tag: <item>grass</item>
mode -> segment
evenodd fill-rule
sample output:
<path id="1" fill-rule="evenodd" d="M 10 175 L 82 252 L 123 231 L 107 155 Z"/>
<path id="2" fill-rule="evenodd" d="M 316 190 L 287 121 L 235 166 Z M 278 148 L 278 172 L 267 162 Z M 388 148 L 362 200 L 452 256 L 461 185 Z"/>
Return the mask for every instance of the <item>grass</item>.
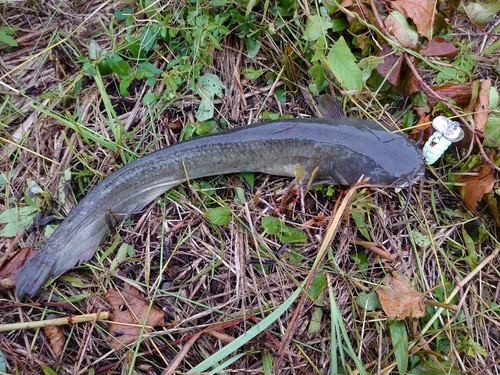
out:
<path id="1" fill-rule="evenodd" d="M 428 170 L 424 181 L 412 187 L 408 208 L 404 211 L 407 193 L 374 187 L 351 189 L 337 187 L 303 188 L 288 179 L 263 175 L 228 175 L 190 182 L 171 190 L 118 227 L 99 249 L 92 260 L 52 282 L 39 300 L 16 300 L 12 288 L 0 292 L 0 345 L 0 372 L 11 373 L 209 373 L 320 374 L 457 373 L 499 374 L 500 309 L 498 291 L 498 182 L 476 210 L 469 210 L 457 189 L 457 172 L 475 175 L 495 148 L 477 148 L 454 148 Z M 421 128 L 436 114 L 465 118 L 469 124 L 478 122 L 474 105 L 460 107 L 451 100 L 432 104 L 432 90 L 442 93 L 439 83 L 446 73 L 461 71 L 457 76 L 446 76 L 455 100 L 459 82 L 479 86 L 479 78 L 489 78 L 498 90 L 498 15 L 480 26 L 473 12 L 444 4 L 437 10 L 435 32 L 461 49 L 456 60 L 427 57 L 420 48 L 395 40 L 390 28 L 381 28 L 385 10 L 363 4 L 365 13 L 345 4 L 334 11 L 331 1 L 161 1 L 68 3 L 51 0 L 43 4 L 3 1 L 3 25 L 0 29 L 0 137 L 1 147 L 0 209 L 15 234 L 0 237 L 0 267 L 8 265 L 21 247 L 40 247 L 57 224 L 92 187 L 115 170 L 141 156 L 184 139 L 258 121 L 283 117 L 318 117 L 318 110 L 309 104 L 311 96 L 336 95 L 348 116 L 379 120 L 399 130 Z M 135 342 L 118 350 L 108 341 L 113 319 L 61 326 L 59 333 L 31 327 L 73 315 L 77 317 L 111 311 L 105 292 L 124 289 L 126 284 L 137 289 L 141 298 L 120 309 L 134 311 L 134 303 L 163 312 L 166 324 L 151 331 L 137 318 L 141 333 Z M 399 319 L 387 315 L 376 292 L 396 272 L 408 278 L 410 287 L 425 294 L 424 316 Z M 374 70 L 381 44 L 387 43 L 386 56 L 393 55 L 405 64 L 397 86 Z M 499 115 L 498 104 L 486 111 L 492 122 Z M 412 93 L 411 68 L 421 91 Z M 420 29 L 417 35 L 423 48 L 429 44 Z M 485 134 L 498 142 L 495 128 Z M 414 26 L 401 27 L 411 37 Z M 482 93 L 472 88 L 472 98 Z M 352 66 L 346 75 L 341 67 Z"/>

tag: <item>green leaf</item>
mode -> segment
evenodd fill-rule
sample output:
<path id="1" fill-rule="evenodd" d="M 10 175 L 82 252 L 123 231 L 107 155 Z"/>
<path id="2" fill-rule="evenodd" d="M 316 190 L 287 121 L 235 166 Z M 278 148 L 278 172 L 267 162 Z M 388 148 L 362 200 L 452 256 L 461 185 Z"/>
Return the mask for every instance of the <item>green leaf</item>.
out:
<path id="1" fill-rule="evenodd" d="M 161 26 L 158 24 L 154 23 L 149 26 L 142 29 L 141 31 L 140 40 L 140 44 L 143 51 L 148 52 L 154 47 L 156 46 L 156 39 L 159 34 Z"/>
<path id="2" fill-rule="evenodd" d="M 414 27 L 410 26 L 405 16 L 401 13 L 397 11 L 392 11 L 389 15 L 384 22 L 386 27 L 391 30 L 391 32 L 399 41 L 404 47 L 415 47 L 418 42 L 418 33 L 416 32 Z"/>
<path id="3" fill-rule="evenodd" d="M 491 86 L 490 89 L 490 99 L 488 109 L 490 109 L 492 110 L 497 108 L 499 104 L 500 98 L 500 96 L 498 90 L 493 86 Z"/>
<path id="4" fill-rule="evenodd" d="M 118 249 L 118 250 L 109 267 L 109 270 L 112 272 L 116 270 L 122 261 L 123 261 L 128 257 L 133 256 L 134 250 L 133 246 L 132 245 L 123 243 Z"/>
<path id="5" fill-rule="evenodd" d="M 223 226 L 229 224 L 231 220 L 231 215 L 232 213 L 230 209 L 225 207 L 219 207 L 209 211 L 205 214 L 209 219 L 212 224 L 217 225 Z"/>
<path id="6" fill-rule="evenodd" d="M 366 212 L 364 211 L 352 211 L 351 215 L 356 225 L 356 227 L 359 231 L 363 237 L 369 241 L 371 240 L 371 237 L 369 233 L 367 228 L 371 227 L 366 223 L 365 219 L 366 217 Z"/>
<path id="7" fill-rule="evenodd" d="M 234 201 L 235 203 L 240 205 L 244 205 L 246 201 L 245 198 L 244 189 L 240 187 L 235 187 L 235 194 Z"/>
<path id="8" fill-rule="evenodd" d="M 315 50 L 313 57 L 311 58 L 311 62 L 315 62 L 323 58 L 323 57 L 325 53 L 326 46 L 326 42 L 324 38 L 319 38 L 314 44 L 314 52 Z"/>
<path id="9" fill-rule="evenodd" d="M 203 97 L 200 102 L 198 109 L 196 113 L 196 117 L 198 121 L 202 122 L 210 119 L 213 118 L 214 113 L 214 109 L 213 100 Z"/>
<path id="10" fill-rule="evenodd" d="M 44 363 L 39 363 L 39 365 L 42 369 L 44 375 L 57 375 L 57 372 L 56 372 L 49 367 L 43 364 Z"/>
<path id="11" fill-rule="evenodd" d="M 333 32 L 337 32 L 342 31 L 348 28 L 349 26 L 349 22 L 344 18 L 337 18 L 333 20 L 332 21 L 332 27 L 331 29 Z"/>
<path id="12" fill-rule="evenodd" d="M 222 91 L 225 87 L 224 83 L 220 79 L 217 75 L 211 73 L 207 73 L 199 78 L 197 83 L 197 87 L 196 93 L 201 96 L 204 96 L 212 98 L 216 96 L 222 97 L 223 92 Z"/>
<path id="13" fill-rule="evenodd" d="M 402 119 L 402 125 L 405 129 L 410 127 L 413 126 L 413 125 L 415 121 L 415 116 L 413 111 L 409 110 L 410 111 L 405 112 Z"/>
<path id="14" fill-rule="evenodd" d="M 362 271 L 366 271 L 369 267 L 370 266 L 365 253 L 363 252 L 357 252 L 353 254 L 352 254 L 350 258 L 355 261 L 358 265 L 358 268 Z"/>
<path id="15" fill-rule="evenodd" d="M 347 90 L 354 90 L 361 91 L 363 87 L 363 78 L 361 70 L 355 63 L 355 58 L 343 37 L 342 37 L 334 44 L 329 53 L 327 59 L 327 65 L 343 88 Z"/>
<path id="16" fill-rule="evenodd" d="M 324 314 L 323 309 L 319 307 L 313 307 L 309 325 L 308 326 L 308 334 L 311 335 L 316 333 L 320 331 L 322 318 Z"/>
<path id="17" fill-rule="evenodd" d="M 144 76 L 145 77 L 150 78 L 160 74 L 163 72 L 162 70 L 157 68 L 152 64 L 148 62 L 146 62 L 139 64 L 137 68 L 138 72 L 136 75 L 137 78 L 140 79 Z"/>
<path id="18" fill-rule="evenodd" d="M 88 48 L 89 57 L 92 61 L 96 61 L 100 59 L 102 56 L 102 52 L 101 48 L 97 42 L 93 39 L 89 41 L 89 50 Z"/>
<path id="19" fill-rule="evenodd" d="M 308 72 L 311 78 L 309 85 L 309 89 L 313 96 L 319 96 L 321 91 L 327 87 L 328 82 L 325 78 L 325 70 L 323 66 L 318 64 L 316 64 L 310 67 Z"/>
<path id="20" fill-rule="evenodd" d="M 120 83 L 119 88 L 120 94 L 125 97 L 129 97 L 130 95 L 129 91 L 128 93 L 128 88 L 133 80 L 134 79 L 133 76 L 127 76 L 123 77 Z"/>
<path id="21" fill-rule="evenodd" d="M 0 30 L 0 42 L 4 43 L 11 47 L 15 47 L 18 45 L 15 39 L 11 36 L 5 33 L 4 31 Z"/>
<path id="22" fill-rule="evenodd" d="M 286 226 L 282 221 L 274 217 L 270 216 L 267 216 L 263 218 L 261 223 L 266 233 L 270 234 L 277 235 L 282 243 L 286 242 L 293 243 L 302 243 L 307 241 L 307 237 L 304 233 L 299 230 L 295 228 Z"/>
<path id="23" fill-rule="evenodd" d="M 460 370 L 454 367 L 453 366 L 450 361 L 439 361 L 439 363 L 429 362 L 414 368 L 407 374 L 412 375 L 440 375 L 444 374 L 449 375 L 459 375 L 463 373 Z"/>
<path id="24" fill-rule="evenodd" d="M 309 294 L 313 300 L 315 300 L 319 298 L 325 289 L 327 285 L 327 281 L 325 276 L 324 274 L 320 274 L 318 273 L 315 277 L 311 285 L 309 292 Z"/>
<path id="25" fill-rule="evenodd" d="M 496 116 L 489 116 L 485 126 L 485 128 L 484 132 L 487 137 L 491 138 L 498 143 L 496 144 L 491 141 L 487 139 L 484 140 L 483 145 L 489 147 L 496 147 L 498 148 L 500 144 L 500 117 Z"/>
<path id="26" fill-rule="evenodd" d="M 2 351 L 0 351 L 0 372 L 6 373 L 7 371 L 6 363 L 5 361 L 5 357 Z"/>
<path id="27" fill-rule="evenodd" d="M 307 19 L 304 33 L 302 37 L 307 41 L 315 41 L 322 35 L 326 34 L 328 29 L 332 28 L 332 22 L 330 22 L 330 17 L 326 16 L 314 15 L 310 15 Z"/>
<path id="28" fill-rule="evenodd" d="M 380 310 L 382 307 L 379 299 L 377 293 L 371 292 L 373 293 L 361 292 L 360 292 L 356 298 L 356 302 L 358 306 L 359 306 L 367 311 L 371 311 Z"/>
<path id="29" fill-rule="evenodd" d="M 15 47 L 18 46 L 16 40 L 10 35 L 18 31 L 20 29 L 17 27 L 2 26 L 4 27 L 0 27 L 0 42 L 2 42 L 6 44 L 11 47 Z"/>
<path id="30" fill-rule="evenodd" d="M 244 77 L 251 80 L 256 79 L 261 76 L 264 72 L 265 71 L 261 68 L 260 68 L 257 70 L 251 67 L 251 68 L 244 69 L 241 73 Z"/>
<path id="31" fill-rule="evenodd" d="M 93 284 L 86 282 L 83 281 L 82 278 L 70 276 L 68 275 L 64 275 L 59 278 L 59 280 L 64 281 L 71 284 L 73 287 L 88 290 L 87 288 L 96 287 L 100 286 L 98 285 L 100 284 Z"/>
<path id="32" fill-rule="evenodd" d="M 251 191 L 253 191 L 255 182 L 254 183 L 255 178 L 255 174 L 252 172 L 244 172 L 246 173 L 241 173 L 238 175 L 242 178 L 243 178 L 250 188 Z"/>
<path id="33" fill-rule="evenodd" d="M 438 84 L 453 82 L 460 83 L 464 83 L 468 80 L 468 76 L 466 72 L 462 69 L 458 69 L 451 67 L 443 67 L 438 73 L 435 78 L 435 83 Z"/>
<path id="34" fill-rule="evenodd" d="M 246 38 L 245 41 L 246 47 L 247 45 L 247 50 L 246 55 L 247 53 L 248 58 L 252 59 L 253 58 L 257 55 L 260 50 L 261 46 L 260 42 L 252 38 Z"/>
<path id="35" fill-rule="evenodd" d="M 427 103 L 427 97 L 425 93 L 421 91 L 413 95 L 412 94 L 411 100 L 412 104 L 417 107 L 422 107 L 426 105 Z"/>
<path id="36" fill-rule="evenodd" d="M 394 354 L 396 359 L 398 370 L 400 374 L 406 374 L 408 367 L 408 360 L 409 356 L 408 347 L 408 338 L 407 334 L 406 325 L 404 321 L 396 321 L 389 325 L 390 330 L 392 345 L 394 349 Z"/>
<path id="37" fill-rule="evenodd" d="M 419 232 L 417 231 L 412 231 L 411 234 L 413 238 L 413 239 L 417 245 L 423 248 L 426 248 L 430 245 L 431 241 L 428 236 L 423 235 Z"/>
<path id="38" fill-rule="evenodd" d="M 215 74 L 209 73 L 204 75 L 199 78 L 197 83 L 195 93 L 200 95 L 201 99 L 200 104 L 198 110 L 196 114 L 197 120 L 200 122 L 208 120 L 212 118 L 214 114 L 214 107 L 213 100 L 215 96 L 222 97 L 222 91 L 225 87 L 222 81 Z"/>
<path id="39" fill-rule="evenodd" d="M 282 243 L 288 242 L 291 243 L 302 243 L 307 242 L 307 236 L 301 231 L 295 228 L 291 227 L 286 227 L 286 230 L 282 230 L 279 234 L 278 232 L 278 237 Z"/>
<path id="40" fill-rule="evenodd" d="M 284 225 L 283 224 L 280 220 L 274 217 L 271 216 L 267 216 L 263 218 L 261 222 L 262 226 L 267 233 L 276 235 L 277 234 L 281 231 Z"/>
<path id="41" fill-rule="evenodd" d="M 487 1 L 482 3 L 476 2 L 468 2 L 468 4 L 464 5 L 463 8 L 469 19 L 475 24 L 480 26 L 484 26 L 489 23 L 500 10 L 500 2 L 497 0 L 493 1 Z"/>
<path id="42" fill-rule="evenodd" d="M 157 94 L 153 93 L 154 92 L 150 92 L 146 94 L 145 94 L 142 100 L 143 107 L 154 103 L 157 99 Z"/>
<path id="43" fill-rule="evenodd" d="M 127 77 L 130 75 L 131 69 L 130 65 L 118 55 L 114 53 L 111 52 L 106 54 L 105 59 L 106 62 L 113 72 L 117 74 L 120 77 Z"/>
<path id="44" fill-rule="evenodd" d="M 29 206 L 22 207 L 16 207 L 9 209 L 5 211 L 0 214 L 0 224 L 6 224 L 4 228 L 0 232 L 0 237 L 15 237 L 18 233 L 27 229 L 33 224 L 34 218 L 38 210 L 37 207 Z"/>
<path id="45" fill-rule="evenodd" d="M 368 80 L 370 77 L 373 71 L 380 63 L 384 62 L 384 58 L 375 56 L 370 56 L 361 60 L 358 64 L 362 71 L 362 76 L 364 81 Z"/>
<path id="46" fill-rule="evenodd" d="M 127 19 L 128 17 L 133 16 L 134 13 L 131 8 L 125 8 L 122 10 L 115 9 L 115 17 L 123 21 Z"/>

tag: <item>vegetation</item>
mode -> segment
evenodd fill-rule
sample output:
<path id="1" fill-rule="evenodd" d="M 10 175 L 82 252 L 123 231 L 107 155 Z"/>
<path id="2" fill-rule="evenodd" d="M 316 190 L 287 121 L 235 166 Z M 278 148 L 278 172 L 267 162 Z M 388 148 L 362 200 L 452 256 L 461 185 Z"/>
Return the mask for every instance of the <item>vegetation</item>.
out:
<path id="1" fill-rule="evenodd" d="M 165 0 L 61 2 L 50 0 L 41 3 L 4 0 L 0 33 L 0 163 L 0 373 L 131 373 L 142 374 L 205 373 L 326 374 L 421 374 L 500 373 L 499 226 L 500 189 L 497 182 L 500 112 L 498 107 L 500 36 L 498 1 L 393 0 L 388 2 L 336 0 Z M 347 115 L 375 120 L 407 133 L 422 146 L 432 133 L 431 120 L 441 114 L 462 124 L 466 136 L 428 169 L 423 181 L 403 190 L 360 185 L 348 188 L 325 186 L 307 188 L 305 182 L 257 174 L 219 176 L 178 186 L 122 224 L 99 249 L 93 259 L 52 282 L 37 299 L 15 299 L 13 277 L 31 247 L 38 248 L 77 202 L 104 177 L 140 156 L 182 140 L 266 119 L 322 116 L 321 98 L 338 97 Z"/>

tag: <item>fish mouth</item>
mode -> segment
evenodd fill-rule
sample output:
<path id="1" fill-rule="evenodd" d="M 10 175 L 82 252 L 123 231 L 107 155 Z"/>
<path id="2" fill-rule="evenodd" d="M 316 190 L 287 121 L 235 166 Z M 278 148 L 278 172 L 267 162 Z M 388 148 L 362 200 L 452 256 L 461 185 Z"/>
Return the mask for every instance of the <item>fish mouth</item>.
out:
<path id="1" fill-rule="evenodd" d="M 393 184 L 394 187 L 399 188 L 403 188 L 410 187 L 415 184 L 419 182 L 426 172 L 422 171 L 417 173 L 411 177 L 399 179 Z"/>

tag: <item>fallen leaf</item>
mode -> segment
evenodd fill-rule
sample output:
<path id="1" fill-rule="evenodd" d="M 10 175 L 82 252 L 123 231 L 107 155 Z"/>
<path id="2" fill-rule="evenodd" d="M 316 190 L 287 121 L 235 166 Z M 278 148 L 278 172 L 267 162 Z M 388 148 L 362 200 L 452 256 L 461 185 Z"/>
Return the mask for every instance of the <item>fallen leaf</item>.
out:
<path id="1" fill-rule="evenodd" d="M 126 346 L 138 340 L 143 326 L 146 326 L 143 333 L 148 333 L 152 331 L 152 327 L 164 325 L 164 316 L 163 312 L 153 306 L 150 309 L 150 304 L 145 301 L 138 290 L 132 287 L 128 284 L 125 284 L 124 290 L 120 292 L 114 290 L 110 290 L 106 293 L 105 297 L 112 307 L 113 311 L 113 322 L 110 327 L 110 336 L 106 339 L 115 350 L 119 350 Z"/>
<path id="2" fill-rule="evenodd" d="M 408 18 L 411 18 L 417 28 L 417 31 L 428 39 L 431 39 L 433 28 L 433 15 L 435 7 L 435 0 L 395 0 L 390 3 L 394 9 L 398 11 Z"/>
<path id="3" fill-rule="evenodd" d="M 474 23 L 480 26 L 486 26 L 486 24 L 492 21 L 497 13 L 500 11 L 500 3 L 497 1 L 487 1 L 482 3 L 478 2 L 470 2 L 462 7 L 470 20 Z"/>
<path id="4" fill-rule="evenodd" d="M 491 79 L 488 79 L 481 82 L 478 98 L 475 105 L 473 119 L 475 128 L 483 133 L 488 119 L 488 109 L 490 98 L 490 93 Z"/>
<path id="5" fill-rule="evenodd" d="M 425 48 L 421 53 L 423 56 L 430 57 L 430 56 L 437 57 L 445 58 L 451 60 L 456 57 L 458 53 L 458 49 L 453 45 L 453 43 L 439 36 L 436 36 L 429 42 Z"/>
<path id="6" fill-rule="evenodd" d="M 425 304 L 423 298 L 425 294 L 415 290 L 405 277 L 393 271 L 392 276 L 388 276 L 384 281 L 385 287 L 378 288 L 377 291 L 382 308 L 388 317 L 395 317 L 399 319 L 405 319 L 408 317 L 416 318 L 423 317 L 425 313 Z"/>
<path id="7" fill-rule="evenodd" d="M 409 24 L 407 20 L 403 14 L 397 11 L 392 11 L 389 15 L 384 21 L 384 25 L 388 31 L 390 33 L 400 42 L 403 47 L 415 47 L 418 42 L 418 35 Z"/>
<path id="8" fill-rule="evenodd" d="M 382 63 L 377 65 L 376 68 L 377 72 L 383 77 L 387 79 L 392 85 L 397 86 L 399 85 L 401 73 L 402 63 L 401 55 L 393 54 L 390 53 L 392 50 L 388 44 L 384 44 L 381 51 L 379 52 L 377 56 L 381 57 L 385 56 Z"/>
<path id="9" fill-rule="evenodd" d="M 59 358 L 63 352 L 65 345 L 65 336 L 63 331 L 61 327 L 52 325 L 52 326 L 49 325 L 44 327 L 45 334 L 49 340 L 50 346 L 54 352 L 55 358 Z M 55 317 L 53 316 L 49 316 L 46 318 L 52 319 Z"/>
<path id="10" fill-rule="evenodd" d="M 482 199 L 484 195 L 490 193 L 494 186 L 494 170 L 485 162 L 477 176 L 471 176 L 463 178 L 457 178 L 457 181 L 465 185 L 460 187 L 461 192 L 463 196 L 464 202 L 470 210 L 476 210 L 478 204 Z"/>
<path id="11" fill-rule="evenodd" d="M 0 268 L 0 291 L 10 289 L 14 287 L 15 283 L 15 276 L 17 272 L 31 256 L 36 253 L 36 250 L 26 247 L 20 250 L 7 262 Z"/>
<path id="12" fill-rule="evenodd" d="M 432 86 L 433 91 L 437 94 L 442 98 L 450 98 L 461 108 L 465 108 L 470 102 L 472 95 L 472 86 L 469 82 L 465 84 L 447 84 L 440 86 Z M 431 110 L 438 101 L 438 99 L 432 96 L 428 96 L 428 103 Z"/>

